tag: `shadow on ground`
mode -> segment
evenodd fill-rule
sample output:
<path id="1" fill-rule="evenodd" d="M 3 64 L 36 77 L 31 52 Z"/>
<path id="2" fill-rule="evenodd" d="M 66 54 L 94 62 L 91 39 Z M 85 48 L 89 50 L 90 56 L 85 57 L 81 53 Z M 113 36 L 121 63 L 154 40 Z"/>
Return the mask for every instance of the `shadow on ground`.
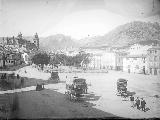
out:
<path id="1" fill-rule="evenodd" d="M 83 99 L 84 100 L 74 102 L 67 99 L 65 95 L 61 93 L 52 90 L 44 89 L 46 90 L 38 91 L 31 91 L 19 93 L 17 93 L 18 97 L 18 102 L 19 102 L 17 106 L 19 107 L 16 113 L 16 118 L 28 119 L 47 118 L 91 118 L 120 118 L 110 113 L 108 113 L 92 107 L 93 105 L 85 100 L 98 100 L 100 96 L 97 96 L 93 94 L 90 94 Z"/>

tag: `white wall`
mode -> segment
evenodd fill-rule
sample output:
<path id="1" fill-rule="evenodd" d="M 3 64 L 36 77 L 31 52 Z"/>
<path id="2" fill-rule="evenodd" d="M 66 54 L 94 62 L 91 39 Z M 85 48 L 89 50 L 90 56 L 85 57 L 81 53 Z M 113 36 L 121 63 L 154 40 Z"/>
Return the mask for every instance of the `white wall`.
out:
<path id="1" fill-rule="evenodd" d="M 132 45 L 128 51 L 130 55 L 138 55 L 147 54 L 147 50 L 153 46 L 149 45 L 145 45 L 136 44 Z"/>
<path id="2" fill-rule="evenodd" d="M 137 57 L 135 61 L 135 58 L 127 58 L 129 59 L 125 58 L 123 60 L 123 70 L 124 72 L 128 72 L 128 69 L 130 69 L 130 72 L 133 73 L 143 73 L 143 66 L 145 66 L 145 72 L 148 73 L 147 63 L 145 59 L 145 63 L 142 61 L 144 61 L 140 56 L 138 59 Z M 129 66 L 131 67 L 128 67 Z"/>

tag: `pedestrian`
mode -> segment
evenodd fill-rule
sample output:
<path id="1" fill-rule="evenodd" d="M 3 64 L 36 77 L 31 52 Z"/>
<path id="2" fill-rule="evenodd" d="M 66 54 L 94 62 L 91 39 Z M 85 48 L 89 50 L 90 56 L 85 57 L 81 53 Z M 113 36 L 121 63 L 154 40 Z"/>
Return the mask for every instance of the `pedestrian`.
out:
<path id="1" fill-rule="evenodd" d="M 142 97 L 141 99 L 141 105 L 142 111 L 146 112 L 145 111 L 145 108 L 146 102 Z"/>
<path id="2" fill-rule="evenodd" d="M 131 105 L 131 107 L 134 107 L 134 96 L 132 94 L 130 97 Z"/>
<path id="3" fill-rule="evenodd" d="M 140 101 L 138 96 L 136 100 L 135 99 L 136 103 L 137 109 L 140 109 Z"/>
<path id="4" fill-rule="evenodd" d="M 21 77 L 21 88 L 24 87 L 24 79 L 25 78 Z"/>
<path id="5" fill-rule="evenodd" d="M 5 73 L 3 77 L 3 79 L 6 79 L 7 78 L 7 74 Z"/>
<path id="6" fill-rule="evenodd" d="M 1 79 L 4 79 L 4 75 L 2 73 Z"/>
<path id="7" fill-rule="evenodd" d="M 21 78 L 20 77 L 18 73 L 17 75 L 17 79 Z"/>

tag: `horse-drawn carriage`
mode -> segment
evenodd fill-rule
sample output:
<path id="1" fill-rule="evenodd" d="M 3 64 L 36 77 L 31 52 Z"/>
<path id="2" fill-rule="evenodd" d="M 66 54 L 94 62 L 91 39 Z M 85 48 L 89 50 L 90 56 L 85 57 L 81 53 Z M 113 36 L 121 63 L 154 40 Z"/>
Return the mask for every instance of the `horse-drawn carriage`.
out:
<path id="1" fill-rule="evenodd" d="M 49 78 L 49 82 L 53 83 L 57 83 L 60 82 L 60 77 L 59 79 L 58 71 L 51 71 L 51 77 Z"/>
<path id="2" fill-rule="evenodd" d="M 69 98 L 71 101 L 72 99 L 76 100 L 81 97 L 85 94 L 87 93 L 87 88 L 86 79 L 82 78 L 75 77 L 67 83 L 66 84 L 66 89 L 65 93 Z"/>
<path id="3" fill-rule="evenodd" d="M 125 96 L 123 97 L 127 96 L 127 80 L 122 78 L 121 78 L 117 80 L 117 89 L 118 95 Z"/>

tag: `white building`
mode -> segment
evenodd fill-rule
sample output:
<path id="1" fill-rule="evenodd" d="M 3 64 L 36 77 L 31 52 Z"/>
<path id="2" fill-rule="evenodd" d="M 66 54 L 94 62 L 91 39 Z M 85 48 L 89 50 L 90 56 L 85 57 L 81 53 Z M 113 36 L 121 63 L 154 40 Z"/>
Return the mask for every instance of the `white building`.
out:
<path id="1" fill-rule="evenodd" d="M 131 45 L 128 51 L 127 50 L 128 55 L 123 59 L 123 71 L 127 72 L 138 73 L 148 74 L 149 73 L 148 64 L 148 60 L 147 58 L 148 54 L 148 50 L 152 48 L 153 46 L 157 41 L 142 41 L 139 43 Z"/>
<path id="2" fill-rule="evenodd" d="M 22 53 L 22 57 L 25 63 L 25 64 L 29 64 L 29 57 L 27 53 Z"/>
<path id="3" fill-rule="evenodd" d="M 152 48 L 148 49 L 147 60 L 148 64 L 148 68 L 149 74 L 154 75 L 160 75 L 160 46 L 153 46 Z"/>
<path id="4" fill-rule="evenodd" d="M 139 44 L 135 44 L 131 46 L 130 47 L 128 51 L 126 51 L 130 54 L 128 55 L 146 55 L 147 54 L 147 50 L 153 46 L 151 45 L 143 45 Z"/>
<path id="5" fill-rule="evenodd" d="M 142 55 L 130 55 L 126 56 L 123 60 L 123 70 L 124 72 L 133 73 L 143 73 L 144 74 L 148 73 L 147 68 L 147 63 L 146 56 Z"/>
<path id="6" fill-rule="evenodd" d="M 69 50 L 71 51 L 67 51 L 64 53 L 68 56 L 75 56 L 79 54 L 79 51 L 73 50 Z"/>
<path id="7" fill-rule="evenodd" d="M 84 50 L 86 51 L 85 52 L 90 54 L 91 55 L 89 59 L 90 59 L 90 63 L 88 65 L 89 68 L 94 69 L 107 69 L 105 68 L 110 69 L 115 69 L 116 67 L 116 53 L 111 52 L 106 50 L 107 49 L 93 48 L 88 48 Z"/>

